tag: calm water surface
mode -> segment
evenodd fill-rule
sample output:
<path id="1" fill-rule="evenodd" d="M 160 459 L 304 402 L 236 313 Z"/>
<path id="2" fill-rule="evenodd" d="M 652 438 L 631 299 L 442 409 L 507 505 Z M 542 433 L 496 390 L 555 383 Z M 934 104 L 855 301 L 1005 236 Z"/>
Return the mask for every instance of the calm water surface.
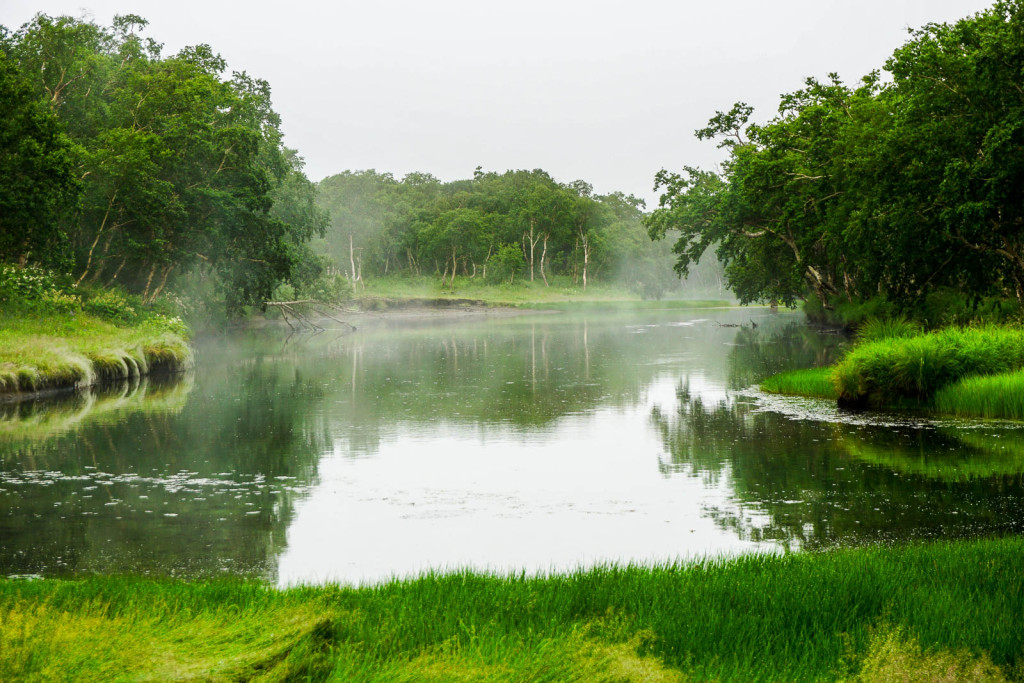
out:
<path id="1" fill-rule="evenodd" d="M 827 402 L 767 397 L 751 386 L 779 370 L 831 363 L 847 340 L 807 326 L 799 315 L 754 310 L 676 310 L 588 316 L 559 314 L 407 324 L 379 322 L 350 335 L 333 332 L 288 339 L 278 331 L 253 332 L 202 342 L 195 371 L 174 381 L 136 383 L 54 402 L 0 406 L 0 575 L 63 575 L 122 572 L 201 577 L 229 572 L 287 583 L 329 581 L 364 582 L 444 568 L 545 571 L 603 562 L 660 562 L 710 555 L 1013 533 L 1024 527 L 1024 431 L 1012 424 L 911 421 L 897 416 L 842 414 Z"/>

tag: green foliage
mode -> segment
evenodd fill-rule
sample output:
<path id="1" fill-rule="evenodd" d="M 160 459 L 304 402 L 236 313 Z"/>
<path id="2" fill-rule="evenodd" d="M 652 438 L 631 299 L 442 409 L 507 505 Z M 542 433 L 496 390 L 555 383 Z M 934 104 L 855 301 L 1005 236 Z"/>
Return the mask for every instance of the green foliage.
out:
<path id="1" fill-rule="evenodd" d="M 50 678 L 74 671 L 78 680 L 203 678 L 239 680 L 263 677 L 380 681 L 403 680 L 589 680 L 624 681 L 737 680 L 909 680 L 926 671 L 943 680 L 1003 680 L 1019 665 L 1024 627 L 1020 538 L 1000 539 L 774 556 L 754 556 L 652 567 L 608 566 L 551 576 L 497 576 L 461 571 L 356 588 L 337 586 L 272 589 L 262 584 L 220 580 L 190 583 L 123 577 L 92 577 L 81 580 L 0 581 L 0 607 L 7 617 L 0 624 L 0 678 Z"/>
<path id="2" fill-rule="evenodd" d="M 332 215 L 322 246 L 331 259 L 330 266 L 347 274 L 355 283 L 397 274 L 436 276 L 453 288 L 452 275 L 458 280 L 484 275 L 491 284 L 521 281 L 551 283 L 555 277 L 569 277 L 581 291 L 598 281 L 617 284 L 650 298 L 658 298 L 680 286 L 671 269 L 670 245 L 650 242 L 641 223 L 644 202 L 619 192 L 597 196 L 584 181 L 561 184 L 541 169 L 496 173 L 477 170 L 473 178 L 443 183 L 426 174 L 411 174 L 401 179 L 374 171 L 346 172 L 324 179 L 319 185 L 318 204 Z M 702 290 L 721 298 L 720 288 Z M 518 250 L 520 266 L 515 266 L 513 250 Z"/>
<path id="3" fill-rule="evenodd" d="M 867 316 L 855 310 L 839 312 L 842 302 L 886 301 L 886 310 L 873 315 L 911 315 L 933 326 L 966 322 L 963 310 L 936 308 L 927 301 L 937 291 L 957 292 L 972 310 L 985 298 L 1024 300 L 1024 190 L 1024 99 L 1020 95 L 1020 64 L 1024 59 L 1024 1 L 1004 0 L 985 11 L 951 24 L 929 24 L 913 32 L 907 43 L 895 51 L 885 66 L 892 79 L 869 73 L 855 88 L 842 84 L 834 74 L 824 81 L 808 78 L 804 88 L 781 97 L 778 114 L 766 123 L 752 123 L 753 108 L 741 103 L 715 115 L 697 137 L 719 139 L 729 155 L 719 174 L 686 167 L 681 174 L 662 170 L 655 181 L 663 191 L 659 207 L 645 221 L 654 239 L 678 229 L 676 269 L 684 273 L 713 246 L 725 264 L 729 285 L 742 301 L 775 301 L 789 305 L 813 295 L 830 318 L 855 325 Z"/>
<path id="4" fill-rule="evenodd" d="M 170 288 L 206 282 L 205 295 L 218 297 L 232 312 L 267 298 L 277 283 L 288 279 L 305 253 L 296 246 L 323 232 L 327 217 L 314 205 L 315 188 L 302 173 L 302 159 L 283 146 L 279 118 L 271 106 L 269 85 L 242 72 L 224 76 L 228 65 L 207 45 L 190 46 L 171 56 L 162 56 L 160 44 L 141 36 L 148 22 L 134 14 L 116 18 L 110 28 L 85 20 L 39 14 L 4 41 L 9 50 L 0 60 L 0 100 L 11 106 L 13 142 L 0 139 L 0 180 L 10 174 L 0 209 L 0 257 L 53 265 L 72 271 L 76 282 L 96 287 L 116 284 L 148 305 Z"/>
<path id="5" fill-rule="evenodd" d="M 90 294 L 83 303 L 83 310 L 99 318 L 124 325 L 133 323 L 140 318 L 136 308 L 122 293 L 115 290 L 103 290 Z"/>
<path id="6" fill-rule="evenodd" d="M 833 380 L 831 367 L 789 371 L 771 376 L 762 381 L 760 386 L 763 391 L 776 394 L 813 397 L 834 400 L 839 398 Z"/>
<path id="7" fill-rule="evenodd" d="M 64 288 L 58 277 L 52 271 L 36 266 L 23 267 L 11 264 L 0 263 L 0 303 L 7 307 L 20 307 L 29 306 L 43 302 L 49 297 L 54 299 L 54 292 L 60 293 Z"/>
<path id="8" fill-rule="evenodd" d="M 78 158 L 72 142 L 64 133 L 58 117 L 35 96 L 27 78 L 19 72 L 17 62 L 4 52 L 0 44 L 0 118 L 3 122 L 0 134 L 0 261 L 30 261 L 50 266 L 64 265 L 67 258 L 67 236 L 64 229 L 65 222 L 73 213 L 79 199 L 80 186 L 75 169 Z"/>
<path id="9" fill-rule="evenodd" d="M 958 416 L 997 419 L 1024 420 L 1024 372 L 1019 371 L 967 377 L 959 381 L 945 386 L 936 393 L 934 403 L 936 410 L 942 413 Z"/>
<path id="10" fill-rule="evenodd" d="M 851 404 L 881 407 L 893 405 L 905 400 L 930 402 L 938 390 L 967 376 L 1003 373 L 1024 367 L 1024 330 L 1017 328 L 985 327 L 981 328 L 950 328 L 918 336 L 890 338 L 859 344 L 835 367 L 834 376 L 840 399 Z"/>
<path id="11" fill-rule="evenodd" d="M 489 281 L 500 282 L 507 280 L 510 284 L 514 282 L 515 276 L 521 272 L 525 263 L 521 250 L 517 245 L 507 244 L 500 244 L 495 252 L 488 261 L 488 269 L 487 277 Z"/>

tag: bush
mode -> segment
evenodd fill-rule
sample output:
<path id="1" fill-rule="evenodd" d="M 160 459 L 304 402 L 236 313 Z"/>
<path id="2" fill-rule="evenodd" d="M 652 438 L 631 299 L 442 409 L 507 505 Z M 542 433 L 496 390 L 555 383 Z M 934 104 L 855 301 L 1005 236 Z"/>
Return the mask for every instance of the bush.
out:
<path id="1" fill-rule="evenodd" d="M 522 269 L 525 263 L 521 249 L 518 245 L 508 244 L 501 244 L 488 261 L 488 269 L 487 280 L 493 282 L 507 281 L 510 285 L 514 281 L 515 277 Z"/>
<path id="2" fill-rule="evenodd" d="M 139 314 L 135 305 L 127 296 L 116 290 L 100 290 L 89 295 L 83 303 L 83 311 L 111 322 L 122 324 L 133 324 L 139 320 Z"/>
<path id="3" fill-rule="evenodd" d="M 57 275 L 44 269 L 32 266 L 23 267 L 12 264 L 0 264 L 0 303 L 6 304 L 16 307 L 31 307 L 40 305 L 48 295 L 54 292 L 63 292 L 65 288 L 60 285 Z"/>

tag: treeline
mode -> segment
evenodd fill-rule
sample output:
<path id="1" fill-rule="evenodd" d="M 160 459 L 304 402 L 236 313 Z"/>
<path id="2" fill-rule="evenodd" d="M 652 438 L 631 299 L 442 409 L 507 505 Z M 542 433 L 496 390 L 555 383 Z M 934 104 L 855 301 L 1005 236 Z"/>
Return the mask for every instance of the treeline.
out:
<path id="1" fill-rule="evenodd" d="M 553 277 L 584 290 L 594 279 L 622 285 L 653 299 L 678 286 L 668 245 L 652 243 L 643 225 L 644 201 L 618 192 L 597 196 L 590 184 L 579 180 L 563 185 L 541 170 L 496 173 L 477 170 L 472 178 L 445 183 L 426 173 L 412 173 L 399 180 L 390 174 L 371 171 L 346 172 L 326 178 L 318 184 L 318 204 L 332 216 L 325 240 L 325 250 L 341 270 L 356 284 L 366 277 L 399 274 L 428 275 L 440 278 L 443 285 L 454 286 L 454 278 L 474 278 L 493 283 L 512 283 L 523 279 L 550 284 Z M 712 267 L 692 284 L 713 291 L 720 287 Z"/>
<path id="2" fill-rule="evenodd" d="M 192 46 L 164 57 L 161 44 L 140 35 L 148 22 L 135 15 L 117 16 L 109 28 L 86 20 L 40 15 L 14 32 L 0 26 L 0 247 L 0 261 L 38 265 L 71 275 L 74 284 L 119 287 L 149 303 L 174 286 L 226 302 L 230 311 L 265 300 L 282 281 L 310 288 L 322 267 L 305 244 L 326 228 L 326 215 L 314 204 L 315 186 L 303 175 L 301 158 L 283 145 L 279 118 L 272 108 L 268 84 L 243 72 L 228 72 L 226 62 L 207 45 Z"/>
<path id="3" fill-rule="evenodd" d="M 685 274 L 713 244 L 733 290 L 743 302 L 774 300 L 788 304 L 812 295 L 828 308 L 849 301 L 883 300 L 897 310 L 913 310 L 931 296 L 957 290 L 976 302 L 988 297 L 1024 302 L 1024 1 L 1008 0 L 954 24 L 930 24 L 916 30 L 885 64 L 886 79 L 876 70 L 852 88 L 833 75 L 824 81 L 808 79 L 804 88 L 781 97 L 778 115 L 763 124 L 751 123 L 752 108 L 740 102 L 727 112 L 718 112 L 697 137 L 718 140 L 729 156 L 718 173 L 687 167 L 680 173 L 661 171 L 655 180 L 663 192 L 659 206 L 645 221 L 653 238 L 678 229 L 676 270 Z"/>

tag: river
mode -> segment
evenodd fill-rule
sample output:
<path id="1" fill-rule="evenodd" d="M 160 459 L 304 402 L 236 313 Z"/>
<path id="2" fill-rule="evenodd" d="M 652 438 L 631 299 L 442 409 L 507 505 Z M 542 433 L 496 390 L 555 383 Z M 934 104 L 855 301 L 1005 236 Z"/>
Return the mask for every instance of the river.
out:
<path id="1" fill-rule="evenodd" d="M 374 320 L 357 331 L 288 336 L 280 329 L 250 331 L 199 342 L 196 369 L 183 377 L 137 382 L 46 402 L 0 405 L 0 574 L 55 576 L 126 572 L 194 578 L 227 574 L 260 578 L 282 585 L 331 581 L 364 583 L 454 568 L 541 573 L 603 563 L 658 563 L 748 552 L 781 552 L 842 546 L 1018 533 L 1024 525 L 1024 430 L 1013 424 L 910 419 L 904 416 L 843 413 L 827 402 L 766 396 L 755 390 L 757 381 L 778 371 L 832 363 L 850 341 L 806 324 L 802 315 L 757 309 L 667 309 L 630 312 Z"/>

